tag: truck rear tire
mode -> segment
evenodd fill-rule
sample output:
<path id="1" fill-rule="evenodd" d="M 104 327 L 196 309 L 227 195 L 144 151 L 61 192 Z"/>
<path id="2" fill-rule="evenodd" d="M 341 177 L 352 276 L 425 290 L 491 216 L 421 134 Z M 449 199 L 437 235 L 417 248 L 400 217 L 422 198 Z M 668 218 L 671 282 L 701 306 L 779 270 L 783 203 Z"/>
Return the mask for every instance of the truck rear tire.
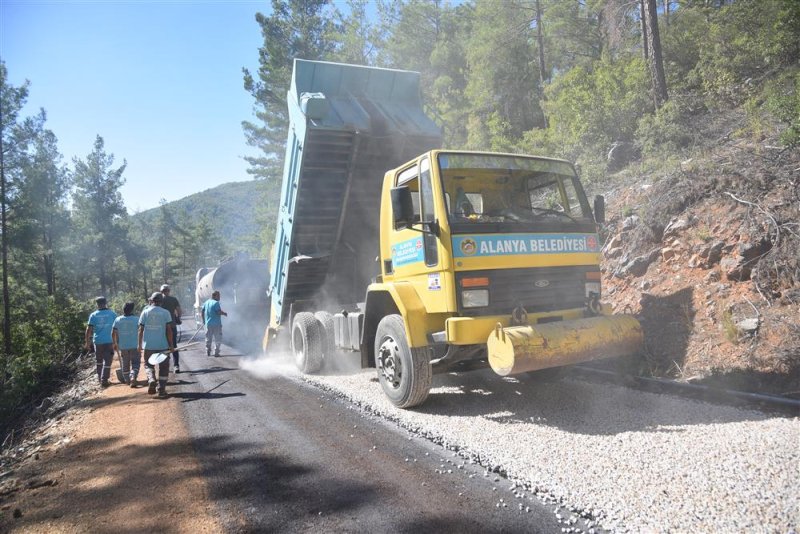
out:
<path id="1" fill-rule="evenodd" d="M 319 311 L 314 313 L 314 316 L 320 324 L 322 328 L 322 349 L 323 359 L 325 359 L 333 357 L 335 348 L 334 320 L 332 314 L 324 311 Z"/>
<path id="2" fill-rule="evenodd" d="M 292 350 L 294 355 L 297 368 L 302 372 L 306 374 L 316 373 L 320 370 L 323 358 L 322 353 L 323 335 L 322 326 L 312 313 L 306 312 L 300 312 L 295 315 L 292 325 Z"/>
<path id="3" fill-rule="evenodd" d="M 428 349 L 409 349 L 404 323 L 400 315 L 394 314 L 383 318 L 378 325 L 375 340 L 375 358 L 379 381 L 385 394 L 394 405 L 400 408 L 408 408 L 421 404 L 426 400 L 430 390 L 432 378 L 432 371 Z"/>

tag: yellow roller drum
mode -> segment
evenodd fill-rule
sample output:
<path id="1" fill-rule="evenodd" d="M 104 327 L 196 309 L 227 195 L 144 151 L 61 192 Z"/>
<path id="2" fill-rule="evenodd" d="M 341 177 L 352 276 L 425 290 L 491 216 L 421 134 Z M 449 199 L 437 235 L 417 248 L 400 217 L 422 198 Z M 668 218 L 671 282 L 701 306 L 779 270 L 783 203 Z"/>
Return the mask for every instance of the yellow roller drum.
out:
<path id="1" fill-rule="evenodd" d="M 643 344 L 643 336 L 641 326 L 633 316 L 620 315 L 616 316 L 604 316 L 534 325 L 504 327 L 499 323 L 487 340 L 489 364 L 498 375 L 505 376 L 548 368 L 574 364 L 599 359 L 630 355 L 639 351 Z"/>

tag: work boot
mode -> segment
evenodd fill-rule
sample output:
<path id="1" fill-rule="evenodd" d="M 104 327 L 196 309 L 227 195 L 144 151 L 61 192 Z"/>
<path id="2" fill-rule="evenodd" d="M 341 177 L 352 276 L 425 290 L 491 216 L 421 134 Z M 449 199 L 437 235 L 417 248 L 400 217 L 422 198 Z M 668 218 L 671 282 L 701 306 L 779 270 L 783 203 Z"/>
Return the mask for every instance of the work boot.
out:
<path id="1" fill-rule="evenodd" d="M 111 385 L 109 381 L 110 380 L 105 379 L 101 381 L 101 387 L 105 388 L 110 386 Z"/>
<path id="2" fill-rule="evenodd" d="M 168 397 L 168 395 L 165 388 L 160 388 L 158 392 L 158 398 L 163 399 Z"/>
<path id="3" fill-rule="evenodd" d="M 149 381 L 148 386 L 148 394 L 152 395 L 156 393 L 156 391 L 157 385 L 155 381 Z"/>

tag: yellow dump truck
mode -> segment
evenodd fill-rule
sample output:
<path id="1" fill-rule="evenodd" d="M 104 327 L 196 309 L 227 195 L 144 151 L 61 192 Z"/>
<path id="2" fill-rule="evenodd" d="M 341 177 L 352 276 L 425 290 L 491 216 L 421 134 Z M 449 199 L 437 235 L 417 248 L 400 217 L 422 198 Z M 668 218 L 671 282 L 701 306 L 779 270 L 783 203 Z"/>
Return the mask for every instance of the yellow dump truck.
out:
<path id="1" fill-rule="evenodd" d="M 383 390 L 393 404 L 405 408 L 421 404 L 428 396 L 433 374 L 490 367 L 499 375 L 512 375 L 637 352 L 642 344 L 641 327 L 634 317 L 606 314 L 601 302 L 600 246 L 596 225 L 603 220 L 603 197 L 596 197 L 592 207 L 570 162 L 524 155 L 427 149 L 397 162 L 410 149 L 439 144 L 438 128 L 421 111 L 417 73 L 297 60 L 289 99 L 292 124 L 271 273 L 271 320 L 263 341 L 267 353 L 283 338 L 288 341 L 300 370 L 315 373 L 343 351 L 360 351 L 362 367 L 375 367 Z M 353 134 L 346 144 L 342 130 Z"/>

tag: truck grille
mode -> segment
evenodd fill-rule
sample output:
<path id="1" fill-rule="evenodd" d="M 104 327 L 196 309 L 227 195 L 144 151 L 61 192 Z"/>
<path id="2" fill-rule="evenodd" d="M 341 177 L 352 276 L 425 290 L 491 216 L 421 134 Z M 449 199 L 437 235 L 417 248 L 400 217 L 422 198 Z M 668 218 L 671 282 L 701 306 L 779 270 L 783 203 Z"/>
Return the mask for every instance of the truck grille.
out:
<path id="1" fill-rule="evenodd" d="M 465 316 L 501 314 L 510 314 L 515 307 L 522 306 L 529 313 L 545 312 L 585 307 L 585 291 L 586 271 L 597 271 L 597 266 L 580 266 L 576 267 L 559 267 L 487 270 L 456 272 L 458 312 Z M 461 279 L 475 277 L 485 277 L 489 279 L 489 306 L 480 308 L 463 308 L 461 300 Z"/>

